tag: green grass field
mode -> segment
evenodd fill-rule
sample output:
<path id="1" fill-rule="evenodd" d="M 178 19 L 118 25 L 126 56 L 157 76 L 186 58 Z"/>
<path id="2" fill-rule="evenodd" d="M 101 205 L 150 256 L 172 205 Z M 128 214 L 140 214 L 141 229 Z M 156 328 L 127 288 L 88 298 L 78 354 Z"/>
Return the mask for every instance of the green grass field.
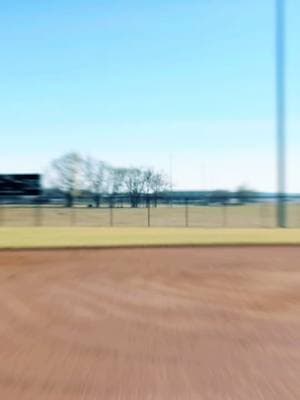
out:
<path id="1" fill-rule="evenodd" d="M 87 228 L 83 227 L 55 228 L 44 227 L 26 228 L 0 228 L 0 248 L 5 249 L 28 248 L 48 248 L 71 247 L 98 247 L 131 246 L 180 245 L 252 245 L 257 244 L 261 245 L 276 244 L 300 244 L 300 229 L 223 229 L 175 228 Z"/>
<path id="2" fill-rule="evenodd" d="M 133 209 L 129 208 L 119 208 L 113 209 L 113 218 L 111 219 L 111 211 L 106 208 L 99 209 L 93 208 L 79 207 L 71 209 L 60 207 L 43 207 L 39 208 L 27 207 L 2 207 L 0 209 L 0 227 L 43 226 L 49 227 L 54 226 L 66 227 L 70 226 L 99 227 L 108 227 L 112 222 L 115 227 L 146 227 L 148 223 L 148 211 L 144 208 Z M 222 207 L 218 206 L 198 207 L 193 206 L 189 207 L 187 215 L 185 207 L 165 207 L 151 208 L 150 213 L 150 221 L 152 227 L 184 227 L 187 222 L 190 227 L 207 228 L 227 227 L 234 228 L 276 228 L 276 206 L 273 204 L 253 204 L 251 205 Z M 288 221 L 289 227 L 294 228 L 300 227 L 300 204 L 288 204 Z"/>

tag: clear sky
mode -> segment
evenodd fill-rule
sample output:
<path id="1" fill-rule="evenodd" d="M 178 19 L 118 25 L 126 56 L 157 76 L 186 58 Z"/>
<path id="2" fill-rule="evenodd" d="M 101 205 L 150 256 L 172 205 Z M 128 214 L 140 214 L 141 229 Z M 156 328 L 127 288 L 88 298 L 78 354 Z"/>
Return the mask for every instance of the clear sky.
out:
<path id="1" fill-rule="evenodd" d="M 2 0 L 0 18 L 0 118 L 1 140 L 0 173 L 44 171 L 50 160 L 69 150 L 82 152 L 118 165 L 139 165 L 152 166 L 169 172 L 172 163 L 174 185 L 178 188 L 234 188 L 241 184 L 262 190 L 275 190 L 275 137 L 274 132 L 275 91 L 274 42 L 275 0 L 13 0 Z M 300 119 L 299 115 L 300 83 L 298 77 L 300 69 L 299 33 L 300 1 L 287 0 L 288 63 L 287 67 L 289 160 L 288 190 L 300 192 Z"/>

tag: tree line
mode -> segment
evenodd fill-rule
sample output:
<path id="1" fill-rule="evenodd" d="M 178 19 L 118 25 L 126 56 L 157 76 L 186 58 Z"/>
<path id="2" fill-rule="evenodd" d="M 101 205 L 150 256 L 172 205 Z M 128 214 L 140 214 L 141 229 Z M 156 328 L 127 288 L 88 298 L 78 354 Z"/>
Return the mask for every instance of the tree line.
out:
<path id="1" fill-rule="evenodd" d="M 111 197 L 111 201 L 119 195 L 126 195 L 132 208 L 138 207 L 142 200 L 151 201 L 156 206 L 159 198 L 164 194 L 171 198 L 176 197 L 175 193 L 170 193 L 171 186 L 167 177 L 162 171 L 157 171 L 153 168 L 141 167 L 132 167 L 128 168 L 120 167 L 116 167 L 101 160 L 88 156 L 83 156 L 75 152 L 69 152 L 53 160 L 50 165 L 46 174 L 48 183 L 52 189 L 57 189 L 63 193 L 65 198 L 65 204 L 68 208 L 73 206 L 75 198 L 83 195 L 93 201 L 93 206 L 99 207 L 103 198 Z M 204 192 L 197 192 L 198 197 L 202 200 L 203 204 L 229 204 L 232 200 L 236 200 L 239 204 L 243 204 L 255 201 L 258 194 L 244 186 L 240 186 L 236 191 L 232 192 L 225 190 L 215 190 Z M 185 192 L 181 192 L 181 198 Z M 189 195 L 185 197 L 188 199 Z"/>
<path id="2" fill-rule="evenodd" d="M 147 195 L 155 198 L 160 194 L 168 190 L 170 186 L 167 178 L 163 172 L 154 170 L 153 168 L 141 167 L 134 167 L 126 168 L 113 166 L 101 160 L 88 156 L 83 156 L 75 152 L 70 152 L 59 157 L 53 160 L 48 169 L 47 180 L 51 187 L 59 189 L 64 193 L 67 207 L 72 207 L 76 196 L 85 194 L 92 199 L 95 207 L 100 206 L 102 196 L 110 194 L 112 196 L 117 194 L 126 193 L 128 196 L 132 207 L 138 207 L 142 197 Z"/>

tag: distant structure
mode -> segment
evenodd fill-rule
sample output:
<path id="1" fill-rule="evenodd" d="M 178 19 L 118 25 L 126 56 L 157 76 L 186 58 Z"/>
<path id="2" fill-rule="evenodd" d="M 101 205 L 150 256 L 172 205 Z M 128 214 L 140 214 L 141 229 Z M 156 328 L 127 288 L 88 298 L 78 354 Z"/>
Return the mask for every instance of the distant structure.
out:
<path id="1" fill-rule="evenodd" d="M 42 193 L 41 186 L 41 174 L 0 174 L 0 196 L 4 197 L 27 196 L 38 196 Z"/>

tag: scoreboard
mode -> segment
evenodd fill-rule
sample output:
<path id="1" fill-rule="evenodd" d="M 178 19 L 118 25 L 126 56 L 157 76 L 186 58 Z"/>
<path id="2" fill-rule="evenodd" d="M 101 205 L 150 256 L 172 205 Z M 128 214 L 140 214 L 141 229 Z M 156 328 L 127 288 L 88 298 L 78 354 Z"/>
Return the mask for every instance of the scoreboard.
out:
<path id="1" fill-rule="evenodd" d="M 0 174 L 0 196 L 36 196 L 41 194 L 41 175 L 37 174 Z"/>

